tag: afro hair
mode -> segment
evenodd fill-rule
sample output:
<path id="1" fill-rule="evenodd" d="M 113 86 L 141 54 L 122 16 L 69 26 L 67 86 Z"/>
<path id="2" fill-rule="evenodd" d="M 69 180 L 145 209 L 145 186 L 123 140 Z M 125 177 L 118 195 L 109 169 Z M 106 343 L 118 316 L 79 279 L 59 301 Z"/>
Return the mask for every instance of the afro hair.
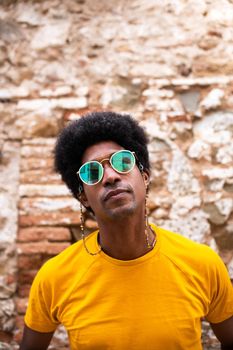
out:
<path id="1" fill-rule="evenodd" d="M 150 170 L 149 158 L 147 146 L 148 140 L 144 131 L 130 115 L 124 115 L 112 112 L 100 112 L 93 112 L 86 115 L 77 120 L 71 122 L 63 129 L 58 137 L 55 148 L 55 169 L 60 173 L 62 178 L 76 199 L 80 193 L 80 181 L 76 173 L 80 167 L 83 154 L 88 147 L 103 141 L 113 141 L 115 142 L 125 149 L 135 152 L 138 160 L 142 165 L 144 169 Z"/>

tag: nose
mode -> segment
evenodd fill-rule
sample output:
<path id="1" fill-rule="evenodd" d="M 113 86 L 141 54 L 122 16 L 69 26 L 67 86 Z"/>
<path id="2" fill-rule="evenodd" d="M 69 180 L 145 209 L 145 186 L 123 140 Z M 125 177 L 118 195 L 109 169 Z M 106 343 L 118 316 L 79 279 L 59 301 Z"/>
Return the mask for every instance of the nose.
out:
<path id="1" fill-rule="evenodd" d="M 110 164 L 107 163 L 103 165 L 104 169 L 104 173 L 102 181 L 103 186 L 106 186 L 115 184 L 116 182 L 121 181 L 121 177 L 120 174 L 113 169 Z"/>

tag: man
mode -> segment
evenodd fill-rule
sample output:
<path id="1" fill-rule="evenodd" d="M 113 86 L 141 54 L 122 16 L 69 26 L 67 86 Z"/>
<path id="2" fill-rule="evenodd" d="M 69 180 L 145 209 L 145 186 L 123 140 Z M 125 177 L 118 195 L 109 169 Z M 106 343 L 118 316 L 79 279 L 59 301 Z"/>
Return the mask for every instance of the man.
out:
<path id="1" fill-rule="evenodd" d="M 85 116 L 69 124 L 60 134 L 55 149 L 55 165 L 68 187 L 81 204 L 95 215 L 99 229 L 86 238 L 84 232 L 83 217 L 81 227 L 83 240 L 74 244 L 61 253 L 44 264 L 36 276 L 31 289 L 28 308 L 25 318 L 25 329 L 20 350 L 43 350 L 47 348 L 58 324 L 63 324 L 67 330 L 71 349 L 152 350 L 201 350 L 201 319 L 205 317 L 210 323 L 223 349 L 233 349 L 233 291 L 227 271 L 221 259 L 208 247 L 191 241 L 179 235 L 149 224 L 147 219 L 146 202 L 150 176 L 150 169 L 147 145 L 147 139 L 143 130 L 130 116 L 107 112 L 97 112 Z"/>

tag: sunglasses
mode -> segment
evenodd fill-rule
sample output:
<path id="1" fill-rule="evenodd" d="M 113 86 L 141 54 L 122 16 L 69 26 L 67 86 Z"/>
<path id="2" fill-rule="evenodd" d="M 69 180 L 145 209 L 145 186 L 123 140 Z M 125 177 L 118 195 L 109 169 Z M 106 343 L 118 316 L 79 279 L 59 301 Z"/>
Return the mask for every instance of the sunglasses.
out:
<path id="1" fill-rule="evenodd" d="M 121 174 L 125 174 L 130 172 L 134 167 L 136 162 L 135 157 L 135 153 L 128 150 L 121 150 L 112 154 L 110 158 L 107 158 L 100 161 L 91 161 L 87 162 L 82 165 L 77 173 L 82 182 L 88 185 L 94 185 L 98 183 L 102 180 L 104 173 L 104 169 L 102 164 L 104 161 L 108 161 L 113 169 L 117 172 Z"/>

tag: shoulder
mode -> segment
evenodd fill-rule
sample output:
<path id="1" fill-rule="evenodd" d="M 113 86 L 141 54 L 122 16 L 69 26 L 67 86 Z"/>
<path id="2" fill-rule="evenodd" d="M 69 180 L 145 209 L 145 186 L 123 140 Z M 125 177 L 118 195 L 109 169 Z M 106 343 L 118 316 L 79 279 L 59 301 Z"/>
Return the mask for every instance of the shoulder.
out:
<path id="1" fill-rule="evenodd" d="M 163 247 L 166 243 L 166 247 L 171 248 L 177 247 L 178 249 L 181 248 L 185 247 L 189 249 L 203 249 L 207 248 L 208 251 L 209 247 L 206 245 L 194 241 L 189 238 L 188 238 L 183 234 L 171 231 L 167 229 L 159 227 L 155 227 L 159 232 L 159 234 Z"/>
<path id="2" fill-rule="evenodd" d="M 214 270 L 220 268 L 222 269 L 224 265 L 221 259 L 215 251 L 205 244 L 195 242 L 179 233 L 172 232 L 163 228 L 158 228 L 161 245 L 160 249 L 161 253 L 172 261 L 177 265 L 188 268 L 188 270 L 193 269 L 202 271 L 208 273 L 207 269 L 208 270 Z"/>
<path id="3" fill-rule="evenodd" d="M 62 283 L 69 283 L 71 278 L 72 280 L 76 279 L 84 273 L 96 260 L 91 256 L 87 253 L 83 246 L 83 241 L 78 241 L 67 248 L 56 256 L 48 260 L 40 269 L 37 274 L 35 279 L 43 283 L 47 283 L 50 285 Z M 96 238 L 97 232 L 95 231 L 87 237 L 87 241 L 94 245 L 94 242 Z"/>

